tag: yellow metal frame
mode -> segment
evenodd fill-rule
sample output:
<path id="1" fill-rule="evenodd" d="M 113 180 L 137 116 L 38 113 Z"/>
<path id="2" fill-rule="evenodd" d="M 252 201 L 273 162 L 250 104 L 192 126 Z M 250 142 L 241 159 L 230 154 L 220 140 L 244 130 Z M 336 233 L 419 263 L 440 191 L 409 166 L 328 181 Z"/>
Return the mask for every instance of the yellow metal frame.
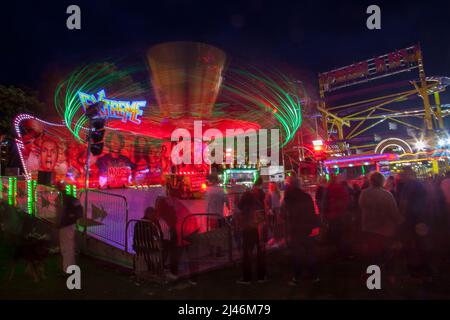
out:
<path id="1" fill-rule="evenodd" d="M 444 129 L 443 117 L 449 114 L 443 114 L 441 107 L 438 86 L 441 84 L 437 81 L 427 82 L 425 75 L 421 52 L 418 59 L 419 82 L 411 82 L 415 89 L 354 102 L 328 108 L 325 103 L 325 90 L 320 82 L 320 100 L 318 108 L 322 115 L 322 125 L 326 135 L 325 139 L 329 140 L 328 132 L 336 127 L 338 135 L 338 140 L 348 140 L 356 137 L 387 120 L 390 120 L 408 127 L 423 131 L 424 136 L 430 136 L 433 130 L 433 118 L 436 120 L 438 129 Z M 414 112 L 405 111 L 391 110 L 388 105 L 398 102 L 403 101 L 409 97 L 418 94 L 423 98 L 423 109 L 412 111 Z M 345 116 L 339 116 L 340 110 L 372 102 L 376 104 L 365 109 Z M 418 118 L 424 120 L 424 129 L 413 124 L 407 122 L 407 118 Z M 436 111 L 431 108 L 429 95 L 434 93 L 435 106 Z M 349 132 L 344 134 L 343 126 L 350 128 Z M 362 146 L 352 146 L 351 149 L 366 147 L 369 145 Z M 370 120 L 377 120 L 367 126 L 366 122 Z M 342 152 L 344 143 L 340 143 Z M 380 111 L 386 112 L 380 115 Z M 403 120 L 398 119 L 403 117 Z"/>

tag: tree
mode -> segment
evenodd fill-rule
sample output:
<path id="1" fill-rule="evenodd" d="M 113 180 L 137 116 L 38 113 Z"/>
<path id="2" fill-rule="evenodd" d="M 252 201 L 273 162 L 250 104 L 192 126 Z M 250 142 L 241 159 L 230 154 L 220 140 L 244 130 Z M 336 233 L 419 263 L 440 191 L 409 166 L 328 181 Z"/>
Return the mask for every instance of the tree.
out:
<path id="1" fill-rule="evenodd" d="M 0 85 L 0 134 L 10 138 L 15 136 L 13 125 L 14 118 L 21 113 L 28 113 L 35 115 L 45 114 L 46 105 L 40 101 L 37 97 L 36 93 L 12 86 L 8 86 Z"/>

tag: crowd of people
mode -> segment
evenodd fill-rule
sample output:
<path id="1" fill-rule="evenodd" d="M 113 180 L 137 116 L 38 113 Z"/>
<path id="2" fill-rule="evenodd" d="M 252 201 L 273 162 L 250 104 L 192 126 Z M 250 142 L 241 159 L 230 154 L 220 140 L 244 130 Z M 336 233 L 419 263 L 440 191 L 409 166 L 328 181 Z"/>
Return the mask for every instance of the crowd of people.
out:
<path id="1" fill-rule="evenodd" d="M 322 180 L 313 193 L 301 186 L 300 180 L 294 176 L 288 176 L 281 192 L 276 182 L 269 183 L 267 192 L 263 187 L 263 179 L 258 179 L 251 188 L 243 192 L 232 202 L 223 187 L 216 186 L 218 179 L 211 179 L 205 199 L 207 212 L 220 218 L 213 228 L 231 227 L 242 259 L 242 276 L 237 283 L 248 285 L 254 281 L 267 282 L 267 247 L 284 247 L 288 249 L 292 262 L 292 279 L 289 284 L 297 287 L 303 280 L 320 281 L 319 248 L 325 247 L 336 253 L 332 261 L 351 261 L 360 266 L 361 274 L 365 274 L 366 268 L 371 265 L 380 266 L 389 281 L 396 283 L 404 274 L 425 281 L 433 281 L 450 252 L 450 175 L 422 180 L 417 179 L 413 170 L 407 168 L 396 176 L 384 177 L 380 172 L 372 172 L 361 184 L 348 182 L 340 175 L 331 176 L 329 181 Z M 153 207 L 147 208 L 141 221 L 135 224 L 133 247 L 136 253 L 143 257 L 144 269 L 155 268 L 155 263 L 173 279 L 177 278 L 184 244 L 180 232 L 180 221 L 177 211 L 170 201 L 170 197 L 159 197 Z M 65 194 L 65 184 L 57 184 L 62 196 L 61 209 L 64 219 L 58 224 L 63 270 L 75 263 L 75 222 L 81 215 L 81 205 Z M 227 243 L 211 243 L 213 255 L 223 257 L 223 250 Z M 200 228 L 196 224 L 191 235 L 187 234 L 186 239 L 192 242 Z M 162 253 L 161 259 L 155 259 L 150 250 Z M 225 207 L 232 215 L 227 217 L 224 211 Z M 149 235 L 155 239 L 145 239 Z"/>
<path id="2" fill-rule="evenodd" d="M 225 221 L 232 226 L 242 259 L 242 276 L 237 283 L 247 285 L 254 281 L 267 282 L 267 247 L 287 247 L 292 261 L 292 279 L 288 285 L 297 286 L 303 281 L 320 281 L 319 252 L 321 247 L 326 247 L 335 253 L 329 262 L 338 261 L 350 262 L 361 267 L 361 275 L 366 274 L 366 267 L 376 265 L 381 268 L 389 281 L 394 282 L 399 281 L 400 273 L 425 281 L 432 281 L 439 265 L 450 251 L 450 175 L 420 181 L 411 169 L 406 168 L 401 174 L 385 178 L 380 172 L 373 172 L 360 183 L 351 183 L 338 175 L 330 177 L 329 182 L 323 179 L 314 192 L 304 190 L 298 178 L 294 176 L 287 177 L 282 192 L 274 181 L 269 183 L 267 193 L 263 188 L 263 181 L 259 178 L 251 188 L 240 194 L 233 205 L 222 187 L 208 186 L 206 197 L 208 213 L 223 217 L 223 222 L 215 227 L 222 228 Z M 176 245 L 177 232 L 176 223 L 170 217 L 176 217 L 176 212 L 166 203 L 159 199 L 155 210 L 148 211 L 144 218 L 165 225 L 166 234 L 161 236 L 164 241 L 164 261 L 169 261 L 170 271 L 177 275 L 180 249 Z M 223 256 L 220 245 L 213 248 L 213 253 L 217 257 Z M 224 208 L 230 209 L 232 216 L 224 216 Z"/>
<path id="3" fill-rule="evenodd" d="M 238 205 L 239 210 L 235 212 L 233 217 L 235 224 L 242 235 L 242 278 L 236 282 L 247 286 L 254 280 L 252 269 L 253 265 L 252 251 L 256 250 L 256 262 L 257 268 L 256 281 L 260 283 L 267 281 L 266 268 L 266 250 L 267 244 L 273 244 L 288 243 L 292 255 L 294 275 L 290 285 L 298 285 L 304 269 L 309 271 L 308 275 L 316 278 L 315 257 L 312 253 L 314 245 L 314 239 L 310 236 L 313 230 L 321 225 L 319 219 L 315 212 L 314 202 L 311 196 L 301 189 L 299 180 L 295 176 L 291 176 L 286 179 L 283 197 L 275 182 L 269 183 L 269 191 L 265 193 L 262 187 L 262 179 L 258 179 L 250 190 L 245 191 L 240 198 Z"/>
<path id="4" fill-rule="evenodd" d="M 318 249 L 321 245 L 335 248 L 337 260 L 352 261 L 361 267 L 361 275 L 365 274 L 367 266 L 376 265 L 380 267 L 391 284 L 397 283 L 404 275 L 427 282 L 431 282 L 450 251 L 450 175 L 419 180 L 412 169 L 408 168 L 396 176 L 384 177 L 380 172 L 373 172 L 365 178 L 362 184 L 351 183 L 338 175 L 330 177 L 329 181 L 323 180 L 316 189 L 314 202 L 310 194 L 302 189 L 299 179 L 293 176 L 287 177 L 283 196 L 275 183 L 270 183 L 268 193 L 263 192 L 261 179 L 257 180 L 252 189 L 243 193 L 238 203 L 238 209 L 232 217 L 242 240 L 242 277 L 237 283 L 250 285 L 254 279 L 261 283 L 267 281 L 266 272 L 266 248 L 272 244 L 284 241 L 291 254 L 293 270 L 293 277 L 289 284 L 296 287 L 305 278 L 314 281 L 319 281 L 318 264 Z M 253 277 L 252 265 L 256 261 L 256 277 Z M 256 251 L 256 260 L 251 252 Z"/>

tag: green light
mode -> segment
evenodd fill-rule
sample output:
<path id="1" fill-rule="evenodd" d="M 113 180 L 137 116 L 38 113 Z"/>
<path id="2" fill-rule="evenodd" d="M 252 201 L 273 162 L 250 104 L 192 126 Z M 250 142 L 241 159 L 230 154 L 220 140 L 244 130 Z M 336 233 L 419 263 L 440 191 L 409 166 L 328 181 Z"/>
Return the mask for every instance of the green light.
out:
<path id="1" fill-rule="evenodd" d="M 67 76 L 66 79 L 59 83 L 56 88 L 54 98 L 55 107 L 60 115 L 62 116 L 67 127 L 79 142 L 85 141 L 81 135 L 87 126 L 88 119 L 85 115 L 78 96 L 78 92 L 97 92 L 101 89 L 107 90 L 110 99 L 121 97 L 136 97 L 145 95 L 145 88 L 149 86 L 140 82 L 136 82 L 132 79 L 131 75 L 144 69 L 141 67 L 130 67 L 124 70 L 119 70 L 115 64 L 111 63 L 93 63 L 80 67 Z"/>
<path id="2" fill-rule="evenodd" d="M 252 67 L 252 72 L 240 69 L 230 69 L 227 73 L 227 79 L 223 85 L 223 93 L 235 104 L 245 105 L 250 111 L 246 113 L 248 120 L 264 123 L 263 127 L 268 128 L 267 123 L 271 117 L 266 113 L 269 112 L 275 118 L 282 132 L 282 146 L 284 146 L 294 137 L 295 133 L 302 123 L 300 91 L 304 90 L 302 86 L 295 80 L 277 71 L 265 71 Z"/>
<path id="3" fill-rule="evenodd" d="M 65 190 L 66 190 L 66 194 L 76 198 L 77 196 L 77 189 L 76 185 L 73 185 L 67 184 Z"/>
<path id="4" fill-rule="evenodd" d="M 259 175 L 259 171 L 256 170 L 252 172 L 255 172 L 255 176 L 253 182 L 254 183 L 256 183 L 257 179 L 258 181 Z"/>
<path id="5" fill-rule="evenodd" d="M 36 181 L 30 180 L 28 180 L 27 183 L 27 211 L 29 215 L 32 215 L 33 213 L 34 201 L 34 188 Z"/>
<path id="6" fill-rule="evenodd" d="M 224 184 L 227 184 L 229 180 L 229 170 L 225 170 L 224 173 Z"/>
<path id="7" fill-rule="evenodd" d="M 16 200 L 17 182 L 17 178 L 15 177 L 9 177 L 8 180 L 9 187 L 8 192 L 8 204 L 12 206 L 16 204 Z"/>

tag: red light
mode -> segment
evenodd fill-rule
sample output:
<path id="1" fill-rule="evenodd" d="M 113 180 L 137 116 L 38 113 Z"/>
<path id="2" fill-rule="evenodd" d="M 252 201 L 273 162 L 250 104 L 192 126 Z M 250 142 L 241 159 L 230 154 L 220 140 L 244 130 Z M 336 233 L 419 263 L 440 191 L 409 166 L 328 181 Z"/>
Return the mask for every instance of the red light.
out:
<path id="1" fill-rule="evenodd" d="M 323 141 L 321 140 L 313 140 L 312 142 L 314 150 L 317 151 L 322 151 L 323 143 Z"/>
<path id="2" fill-rule="evenodd" d="M 314 151 L 321 151 L 322 150 L 322 146 L 314 146 Z"/>

